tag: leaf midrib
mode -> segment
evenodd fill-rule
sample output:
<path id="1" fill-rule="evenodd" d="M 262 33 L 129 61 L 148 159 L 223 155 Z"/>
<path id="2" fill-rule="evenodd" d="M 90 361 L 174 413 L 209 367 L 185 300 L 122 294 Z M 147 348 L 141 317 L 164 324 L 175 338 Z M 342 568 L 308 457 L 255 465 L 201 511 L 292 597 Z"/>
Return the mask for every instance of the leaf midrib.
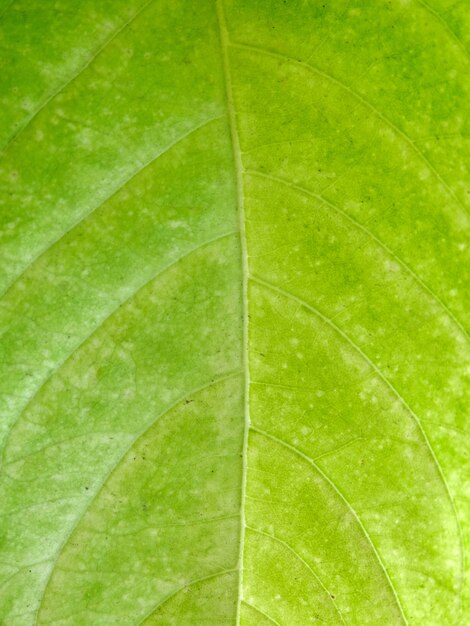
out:
<path id="1" fill-rule="evenodd" d="M 247 473 L 248 440 L 250 424 L 250 415 L 249 400 L 250 380 L 248 342 L 248 285 L 249 273 L 247 243 L 245 223 L 243 180 L 243 166 L 236 120 L 230 64 L 228 50 L 229 40 L 222 0 L 216 0 L 216 8 L 222 57 L 223 73 L 225 82 L 227 113 L 230 129 L 233 158 L 235 170 L 240 239 L 241 264 L 242 268 L 243 337 L 243 365 L 245 382 L 244 389 L 244 425 L 242 459 L 242 476 L 240 506 L 240 539 L 238 568 L 239 572 L 239 580 L 236 615 L 236 625 L 240 625 L 241 615 L 241 605 L 243 597 L 243 566 L 246 522 L 245 517 L 245 508 Z"/>

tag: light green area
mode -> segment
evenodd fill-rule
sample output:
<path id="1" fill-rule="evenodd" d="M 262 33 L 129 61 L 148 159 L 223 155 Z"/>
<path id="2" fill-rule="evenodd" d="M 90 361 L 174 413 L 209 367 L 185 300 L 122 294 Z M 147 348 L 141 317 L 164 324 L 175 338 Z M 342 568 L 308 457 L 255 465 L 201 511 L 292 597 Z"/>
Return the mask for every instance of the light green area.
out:
<path id="1" fill-rule="evenodd" d="M 465 0 L 116 0 L 112 2 L 4 0 L 0 1 L 0 625 L 5 626 L 466 626 L 470 621 L 470 382 L 470 174 L 470 10 Z"/>

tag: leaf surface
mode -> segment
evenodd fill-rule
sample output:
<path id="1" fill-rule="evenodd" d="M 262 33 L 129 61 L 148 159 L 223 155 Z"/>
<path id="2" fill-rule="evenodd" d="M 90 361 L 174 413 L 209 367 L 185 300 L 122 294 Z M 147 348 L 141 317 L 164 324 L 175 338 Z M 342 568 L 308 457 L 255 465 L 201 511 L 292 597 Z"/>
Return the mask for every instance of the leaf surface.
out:
<path id="1" fill-rule="evenodd" d="M 301 2 L 138 0 L 42 4 L 31 0 L 4 0 L 0 5 L 1 92 L 0 165 L 0 330 L 1 334 L 0 623 L 9 626 L 151 625 L 156 626 L 458 625 L 469 622 L 468 548 L 470 536 L 468 401 L 470 361 L 469 252 L 469 13 L 465 3 L 446 0 Z"/>

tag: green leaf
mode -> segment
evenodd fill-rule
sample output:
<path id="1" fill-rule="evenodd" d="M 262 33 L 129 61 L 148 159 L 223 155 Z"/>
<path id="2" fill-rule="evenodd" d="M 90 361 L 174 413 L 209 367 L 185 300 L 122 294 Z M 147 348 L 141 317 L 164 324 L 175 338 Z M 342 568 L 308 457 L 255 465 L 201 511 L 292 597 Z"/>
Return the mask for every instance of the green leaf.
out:
<path id="1" fill-rule="evenodd" d="M 469 623 L 470 459 L 468 411 L 470 359 L 469 253 L 470 15 L 465 2 L 456 0 L 217 0 L 116 0 L 42 3 L 37 0 L 3 0 L 0 4 L 0 291 L 1 444 L 0 503 L 0 623 L 4 626 L 306 626 L 310 624 L 361 626 L 464 626 Z"/>

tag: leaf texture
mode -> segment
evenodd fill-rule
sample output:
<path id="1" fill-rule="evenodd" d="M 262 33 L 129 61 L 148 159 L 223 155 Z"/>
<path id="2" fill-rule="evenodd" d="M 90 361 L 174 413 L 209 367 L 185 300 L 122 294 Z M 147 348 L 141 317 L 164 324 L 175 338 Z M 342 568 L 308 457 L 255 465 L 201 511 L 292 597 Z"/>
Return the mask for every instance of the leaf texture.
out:
<path id="1" fill-rule="evenodd" d="M 470 460 L 468 412 L 470 359 L 469 254 L 470 210 L 469 176 L 470 16 L 466 3 L 452 0 L 333 1 L 173 0 L 56 1 L 4 0 L 0 5 L 0 365 L 0 624 L 7 626 L 267 626 L 348 625 L 464 626 L 469 622 Z"/>

